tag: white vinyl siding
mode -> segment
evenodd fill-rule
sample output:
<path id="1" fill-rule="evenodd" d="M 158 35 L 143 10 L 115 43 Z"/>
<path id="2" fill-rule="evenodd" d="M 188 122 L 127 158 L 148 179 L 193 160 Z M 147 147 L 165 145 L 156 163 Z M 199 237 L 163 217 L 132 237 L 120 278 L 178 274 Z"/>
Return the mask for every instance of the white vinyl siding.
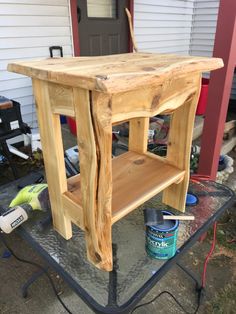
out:
<path id="1" fill-rule="evenodd" d="M 138 47 L 140 51 L 166 53 L 188 54 L 189 52 L 190 38 L 191 34 L 194 0 L 134 0 L 134 32 Z"/>
<path id="2" fill-rule="evenodd" d="M 21 103 L 24 121 L 34 127 L 36 119 L 31 83 L 30 78 L 6 71 L 7 64 L 12 60 L 21 59 L 43 58 L 49 57 L 49 46 L 55 45 L 59 45 L 63 47 L 64 55 L 72 55 L 72 45 L 69 0 L 59 0 L 55 1 L 47 0 L 2 0 L 0 3 L 0 95 L 17 100 Z M 166 53 L 189 54 L 194 55 L 211 56 L 213 49 L 219 4 L 219 0 L 134 0 L 134 31 L 139 51 Z M 234 79 L 231 98 L 236 99 L 236 75 Z"/>
<path id="3" fill-rule="evenodd" d="M 213 52 L 215 36 L 218 14 L 219 4 L 219 0 L 195 0 L 194 6 L 193 23 L 191 38 L 190 50 L 190 54 L 192 55 L 207 56 L 211 57 Z M 231 99 L 236 99 L 236 76 L 235 74 L 232 86 Z M 236 62 L 236 56 L 235 59 Z"/>
<path id="4" fill-rule="evenodd" d="M 193 55 L 207 56 L 211 57 L 213 52 L 215 35 L 218 15 L 219 4 L 219 0 L 195 0 L 194 9 L 193 22 L 191 39 L 190 50 L 190 54 Z"/>
<path id="5" fill-rule="evenodd" d="M 7 64 L 13 60 L 18 60 L 40 58 L 45 58 L 49 57 L 49 46 L 58 45 L 63 47 L 64 56 L 71 56 L 73 48 L 72 45 L 69 0 L 59 0 L 55 1 L 45 0 L 5 0 L 0 2 L 0 95 L 13 99 L 21 103 L 21 109 L 24 121 L 34 128 L 37 125 L 32 88 L 31 79 L 27 77 L 13 73 L 7 71 Z"/>

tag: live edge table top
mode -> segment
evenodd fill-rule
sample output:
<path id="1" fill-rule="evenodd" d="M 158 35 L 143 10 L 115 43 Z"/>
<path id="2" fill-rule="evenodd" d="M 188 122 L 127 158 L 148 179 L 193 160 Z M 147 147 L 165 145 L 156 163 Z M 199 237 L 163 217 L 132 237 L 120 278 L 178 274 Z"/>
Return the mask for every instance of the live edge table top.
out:
<path id="1" fill-rule="evenodd" d="M 19 73 L 30 77 L 52 82 L 75 87 L 79 87 L 90 90 L 94 90 L 111 94 L 122 92 L 129 90 L 134 90 L 149 85 L 156 85 L 174 76 L 179 77 L 208 71 L 222 67 L 223 63 L 221 59 L 217 58 L 213 58 L 186 56 L 166 54 L 132 53 L 93 57 L 80 57 L 52 58 L 40 60 L 13 62 L 8 65 L 8 71 Z"/>

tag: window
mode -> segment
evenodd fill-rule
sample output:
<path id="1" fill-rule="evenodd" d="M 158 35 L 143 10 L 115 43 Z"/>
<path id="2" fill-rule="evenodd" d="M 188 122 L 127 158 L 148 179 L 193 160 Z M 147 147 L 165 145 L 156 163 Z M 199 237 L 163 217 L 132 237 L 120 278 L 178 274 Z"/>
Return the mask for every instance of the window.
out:
<path id="1" fill-rule="evenodd" d="M 88 17 L 105 18 L 116 18 L 117 14 L 116 13 L 116 0 L 87 0 L 87 7 Z"/>

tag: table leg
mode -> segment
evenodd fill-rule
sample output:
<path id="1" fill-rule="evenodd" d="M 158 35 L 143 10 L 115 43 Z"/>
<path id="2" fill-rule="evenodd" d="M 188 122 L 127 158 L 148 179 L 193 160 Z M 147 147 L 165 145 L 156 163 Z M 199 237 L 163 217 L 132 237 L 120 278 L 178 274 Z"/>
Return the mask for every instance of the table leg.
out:
<path id="1" fill-rule="evenodd" d="M 201 287 L 201 283 L 199 279 L 195 276 L 195 274 L 184 266 L 183 267 L 182 263 L 178 262 L 175 264 L 192 279 L 196 284 L 196 290 L 198 291 Z"/>
<path id="2" fill-rule="evenodd" d="M 99 268 L 108 271 L 112 271 L 112 253 L 111 224 L 111 209 L 112 187 L 111 159 L 112 153 L 111 148 L 112 142 L 111 107 L 108 96 L 104 94 L 96 92 L 92 92 L 79 88 L 73 88 L 78 142 L 80 157 L 81 188 L 82 196 L 82 205 L 84 213 L 84 222 L 87 250 L 88 259 Z"/>
<path id="3" fill-rule="evenodd" d="M 44 161 L 51 205 L 54 228 L 66 239 L 72 238 L 72 232 L 71 221 L 65 214 L 62 204 L 61 196 L 67 189 L 67 185 L 64 160 L 64 155 L 61 132 L 60 116 L 57 114 L 53 114 L 49 94 L 47 82 L 36 79 L 33 79 L 33 85 L 34 93 L 36 100 L 36 105 L 38 120 L 40 128 L 40 134 L 43 152 Z"/>
<path id="4" fill-rule="evenodd" d="M 23 298 L 27 298 L 28 294 L 28 290 L 31 285 L 39 278 L 45 274 L 45 273 L 48 269 L 48 266 L 45 270 L 41 269 L 31 275 L 31 277 L 25 282 L 21 288 L 21 293 Z"/>
<path id="5" fill-rule="evenodd" d="M 112 246 L 113 258 L 113 268 L 111 272 L 109 272 L 109 276 L 108 293 L 108 302 L 107 307 L 110 308 L 116 308 L 118 307 L 117 302 L 117 276 L 118 264 L 117 251 L 118 247 L 116 243 L 115 242 Z"/>
<path id="6" fill-rule="evenodd" d="M 163 203 L 164 203 L 174 208 L 184 212 L 185 211 L 186 195 L 188 187 L 189 182 L 190 166 L 190 158 L 192 138 L 193 129 L 195 114 L 196 109 L 201 85 L 201 78 L 199 75 L 198 85 L 196 88 L 196 92 L 190 93 L 183 105 L 174 111 L 171 118 L 170 129 L 168 139 L 167 156 L 167 160 L 173 165 L 182 170 L 185 170 L 185 174 L 184 178 L 181 182 L 177 184 L 173 184 L 164 190 L 163 195 Z"/>
<path id="7" fill-rule="evenodd" d="M 129 123 L 129 150 L 132 151 L 140 153 L 144 153 L 147 151 L 148 137 L 149 122 L 149 118 L 145 117 L 141 117 L 143 118 L 135 118 L 130 120 Z"/>

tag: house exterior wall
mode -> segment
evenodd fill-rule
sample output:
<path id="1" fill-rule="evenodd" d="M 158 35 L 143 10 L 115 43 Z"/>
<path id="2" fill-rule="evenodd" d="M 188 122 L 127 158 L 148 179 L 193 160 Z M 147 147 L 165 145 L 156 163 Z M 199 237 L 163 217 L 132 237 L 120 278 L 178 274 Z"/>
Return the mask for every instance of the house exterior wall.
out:
<path id="1" fill-rule="evenodd" d="M 49 57 L 49 51 L 48 47 L 54 45 L 59 45 L 63 47 L 64 55 L 73 55 L 73 46 L 70 16 L 70 0 L 59 0 L 55 1 L 47 0 L 4 0 L 0 5 L 0 95 L 17 100 L 21 103 L 24 121 L 34 127 L 37 122 L 34 105 L 34 100 L 30 78 L 13 73 L 7 72 L 6 68 L 8 63 L 12 60 L 19 59 L 28 59 Z M 217 18 L 219 4 L 219 0 L 134 0 L 134 30 L 138 48 L 142 51 L 152 52 L 185 54 L 211 56 L 213 49 Z M 235 76 L 233 85 L 231 98 L 236 99 L 236 76 Z"/>
<path id="2" fill-rule="evenodd" d="M 192 55 L 208 56 L 211 57 L 213 52 L 215 36 L 217 21 L 219 5 L 220 0 L 195 0 L 194 7 L 192 30 L 191 40 L 189 53 Z M 235 74 L 232 86 L 231 99 L 236 99 L 236 76 Z M 236 57 L 235 62 L 236 64 Z"/>
<path id="3" fill-rule="evenodd" d="M 192 23 L 194 4 L 194 0 L 138 0 L 134 0 L 134 32 L 138 47 L 140 51 L 166 53 L 189 54 Z"/>
<path id="4" fill-rule="evenodd" d="M 211 57 L 213 52 L 215 35 L 217 22 L 218 13 L 219 5 L 219 0 L 195 0 L 194 9 L 192 32 L 190 47 L 190 55 L 198 55 Z"/>
<path id="5" fill-rule="evenodd" d="M 32 90 L 31 79 L 27 77 L 6 71 L 7 65 L 11 60 L 22 59 L 44 58 L 49 57 L 49 46 L 58 45 L 63 47 L 64 55 L 72 55 L 73 48 L 72 45 L 69 0 L 59 0 L 55 1 L 45 0 L 4 0 L 4 4 L 0 2 L 0 95 L 13 99 L 21 103 L 21 109 L 24 121 L 35 128 L 37 119 L 35 114 L 34 99 Z"/>
<path id="6" fill-rule="evenodd" d="M 138 0 L 134 0 L 134 30 L 135 36 L 139 50 L 149 52 L 172 53 L 198 55 L 211 57 L 213 51 L 219 4 L 219 0 Z M 236 76 L 235 74 L 232 89 L 231 98 L 236 100 Z"/>

